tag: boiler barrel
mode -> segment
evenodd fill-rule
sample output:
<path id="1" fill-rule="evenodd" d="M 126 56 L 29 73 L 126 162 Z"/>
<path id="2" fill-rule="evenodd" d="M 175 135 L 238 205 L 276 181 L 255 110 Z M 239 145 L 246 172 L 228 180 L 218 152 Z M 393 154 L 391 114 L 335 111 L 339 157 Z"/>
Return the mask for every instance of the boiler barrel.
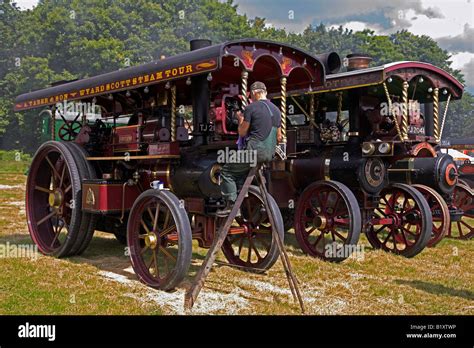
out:
<path id="1" fill-rule="evenodd" d="M 171 180 L 174 193 L 179 197 L 217 198 L 221 198 L 220 187 L 217 180 L 217 174 L 219 166 L 217 163 L 215 154 L 202 156 L 198 156 L 194 155 L 184 156 L 180 164 L 175 166 L 172 171 Z"/>
<path id="2" fill-rule="evenodd" d="M 436 157 L 408 158 L 396 161 L 389 170 L 389 178 L 391 182 L 400 182 L 410 184 L 421 184 L 426 185 L 435 189 L 441 193 L 448 193 L 452 192 L 457 182 L 457 171 L 455 163 L 452 157 L 446 154 L 441 154 Z"/>

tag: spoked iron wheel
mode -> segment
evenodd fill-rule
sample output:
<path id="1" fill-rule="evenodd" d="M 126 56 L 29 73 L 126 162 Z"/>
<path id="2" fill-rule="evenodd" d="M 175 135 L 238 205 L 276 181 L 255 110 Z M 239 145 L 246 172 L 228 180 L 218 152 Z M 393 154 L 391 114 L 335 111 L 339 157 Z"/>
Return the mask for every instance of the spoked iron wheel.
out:
<path id="1" fill-rule="evenodd" d="M 452 208 L 462 211 L 462 215 L 455 220 L 451 221 L 447 235 L 447 237 L 459 239 L 470 239 L 474 237 L 474 193 L 468 186 L 457 184 L 453 192 L 452 204 Z"/>
<path id="2" fill-rule="evenodd" d="M 421 193 L 411 186 L 404 184 L 395 184 L 381 191 L 379 205 L 372 213 L 372 215 L 368 222 L 368 227 L 366 231 L 367 238 L 372 246 L 390 252 L 408 257 L 413 257 L 422 251 L 428 243 L 431 237 L 432 223 L 432 217 L 430 208 L 426 200 Z"/>
<path id="3" fill-rule="evenodd" d="M 283 241 L 284 237 L 284 226 L 283 219 L 277 204 L 271 195 L 267 196 L 276 226 L 271 226 L 267 210 L 264 205 L 260 190 L 255 185 L 249 188 L 248 196 L 244 200 L 240 208 L 241 214 L 236 217 L 222 246 L 222 250 L 229 263 L 257 273 L 270 269 L 277 260 L 279 255 L 277 243 L 272 234 L 272 227 L 276 229 Z M 225 218 L 219 218 L 217 230 L 220 224 L 225 222 Z"/>
<path id="4" fill-rule="evenodd" d="M 54 141 L 49 141 L 40 146 L 33 159 L 28 175 L 26 191 L 26 213 L 30 235 L 42 253 L 59 257 L 68 255 L 79 235 L 82 215 L 81 210 L 82 203 L 81 190 L 81 179 L 77 166 L 69 149 L 62 143 Z"/>
<path id="5" fill-rule="evenodd" d="M 361 225 L 361 214 L 357 200 L 352 192 L 343 184 L 333 181 L 320 181 L 312 184 L 304 190 L 298 202 L 295 214 L 295 235 L 300 246 L 305 253 L 328 261 L 339 262 L 349 257 L 354 248 L 349 246 L 356 246 L 360 237 Z"/>
<path id="6" fill-rule="evenodd" d="M 413 185 L 424 197 L 430 206 L 432 217 L 433 224 L 432 228 L 431 237 L 428 243 L 427 247 L 433 247 L 441 241 L 446 235 L 449 229 L 450 225 L 450 218 L 449 209 L 446 203 L 441 195 L 433 189 L 427 186 L 416 184 L 418 185 Z"/>
<path id="7" fill-rule="evenodd" d="M 180 283 L 185 276 L 190 266 L 192 249 L 192 237 L 190 225 L 186 211 L 174 194 L 165 190 L 147 190 L 140 195 L 135 202 L 130 212 L 127 229 L 127 241 L 133 268 L 139 279 L 150 287 L 166 290 L 172 290 Z"/>
<path id="8" fill-rule="evenodd" d="M 77 240 L 70 252 L 71 255 L 79 255 L 83 253 L 88 246 L 93 236 L 99 215 L 85 212 L 82 213 L 80 231 Z M 97 177 L 95 169 L 90 162 L 86 159 L 89 155 L 83 147 L 76 143 L 70 142 L 64 143 L 73 155 L 80 175 L 81 183 L 83 179 L 96 179 Z"/>

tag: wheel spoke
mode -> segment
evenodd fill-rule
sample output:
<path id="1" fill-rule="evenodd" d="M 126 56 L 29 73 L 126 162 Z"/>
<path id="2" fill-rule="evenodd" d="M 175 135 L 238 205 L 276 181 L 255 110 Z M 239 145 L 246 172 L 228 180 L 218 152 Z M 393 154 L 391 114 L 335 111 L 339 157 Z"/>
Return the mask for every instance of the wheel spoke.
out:
<path id="1" fill-rule="evenodd" d="M 463 220 L 458 221 L 461 222 L 459 223 L 465 226 L 471 231 L 474 229 L 474 227 L 472 227 Z"/>
<path id="2" fill-rule="evenodd" d="M 142 218 L 141 221 L 140 219 L 141 224 L 145 230 L 147 234 L 150 234 L 151 233 L 148 227 L 144 221 L 143 220 Z"/>
<path id="3" fill-rule="evenodd" d="M 52 193 L 53 191 L 49 189 L 43 187 L 37 186 L 35 186 L 35 190 L 36 190 L 47 193 Z"/>
<path id="4" fill-rule="evenodd" d="M 251 263 L 251 253 L 252 249 L 251 244 L 251 240 L 252 239 L 248 238 L 249 247 L 248 249 L 247 262 L 250 263 Z"/>
<path id="5" fill-rule="evenodd" d="M 155 254 L 153 250 L 152 251 L 152 257 L 149 264 L 147 268 L 150 273 L 150 269 L 153 264 L 155 260 Z"/>
<path id="6" fill-rule="evenodd" d="M 53 247 L 54 244 L 58 238 L 62 230 L 63 226 L 60 226 L 62 227 L 56 229 L 55 235 L 50 245 L 50 247 Z"/>
<path id="7" fill-rule="evenodd" d="M 60 181 L 58 187 L 60 187 L 61 188 L 63 184 L 65 172 L 66 172 L 66 168 L 67 166 L 65 162 L 63 165 L 62 173 L 61 174 Z"/>
<path id="8" fill-rule="evenodd" d="M 403 230 L 407 233 L 414 237 L 415 239 L 417 236 L 417 234 L 412 232 L 413 231 L 408 230 L 407 228 L 403 227 Z"/>
<path id="9" fill-rule="evenodd" d="M 163 253 L 166 256 L 170 258 L 176 262 L 176 259 L 167 249 L 160 245 L 159 248 Z"/>
<path id="10" fill-rule="evenodd" d="M 142 256 L 147 249 L 148 251 L 149 246 L 147 245 L 146 244 L 144 248 L 142 248 L 142 249 L 140 253 L 141 253 Z"/>
<path id="11" fill-rule="evenodd" d="M 307 236 L 308 236 L 316 230 L 316 227 L 314 226 L 308 231 L 305 230 Z"/>
<path id="12" fill-rule="evenodd" d="M 340 233 L 335 230 L 333 230 L 334 234 L 338 236 L 344 243 L 346 242 L 347 238 L 342 236 Z"/>
<path id="13" fill-rule="evenodd" d="M 54 176 L 58 179 L 60 179 L 60 176 L 55 167 L 52 163 L 48 156 L 46 154 L 45 158 L 46 160 L 49 164 L 53 171 L 53 176 Z"/>
<path id="14" fill-rule="evenodd" d="M 241 237 L 238 249 L 238 255 L 236 255 L 240 257 L 242 251 L 243 245 L 245 239 L 245 235 L 242 234 Z"/>
<path id="15" fill-rule="evenodd" d="M 159 237 L 162 237 L 171 232 L 175 230 L 176 229 L 176 225 L 173 225 L 163 230 L 159 233 Z"/>
<path id="16" fill-rule="evenodd" d="M 53 216 L 57 214 L 55 213 L 57 212 L 53 211 L 37 222 L 37 224 L 38 226 L 42 224 L 44 222 L 51 218 Z"/>
<path id="17" fill-rule="evenodd" d="M 254 241 L 250 241 L 252 242 L 250 244 L 254 251 L 256 255 L 259 260 L 263 258 L 261 257 L 255 244 Z"/>
<path id="18" fill-rule="evenodd" d="M 381 230 L 386 228 L 388 226 L 386 225 L 382 225 L 380 228 L 375 231 L 374 230 L 374 234 L 378 234 Z"/>
<path id="19" fill-rule="evenodd" d="M 402 228 L 398 231 L 400 231 L 406 246 L 410 245 L 409 244 L 408 240 L 407 240 L 404 230 L 406 229 Z"/>
<path id="20" fill-rule="evenodd" d="M 458 232 L 460 236 L 461 237 L 465 236 L 464 235 L 462 231 L 460 221 L 457 221 L 456 224 L 457 224 Z"/>
<path id="21" fill-rule="evenodd" d="M 155 248 L 153 251 L 154 266 L 155 264 L 156 278 L 160 279 L 159 278 L 159 271 L 157 259 L 157 251 Z"/>
<path id="22" fill-rule="evenodd" d="M 167 210 L 164 223 L 163 228 L 167 228 L 169 223 L 170 212 L 171 211 Z"/>
<path id="23" fill-rule="evenodd" d="M 385 246 L 388 241 L 390 237 L 393 233 L 393 228 L 390 228 L 390 230 L 387 236 L 383 242 L 382 241 L 383 246 L 384 244 Z"/>
<path id="24" fill-rule="evenodd" d="M 322 230 L 320 234 L 317 238 L 316 241 L 312 244 L 315 249 L 317 245 L 322 238 L 324 234 L 324 233 Z"/>
<path id="25" fill-rule="evenodd" d="M 156 231 L 157 230 L 157 226 L 159 214 L 160 208 L 160 202 L 158 202 L 158 204 L 156 208 L 153 225 L 153 231 Z"/>

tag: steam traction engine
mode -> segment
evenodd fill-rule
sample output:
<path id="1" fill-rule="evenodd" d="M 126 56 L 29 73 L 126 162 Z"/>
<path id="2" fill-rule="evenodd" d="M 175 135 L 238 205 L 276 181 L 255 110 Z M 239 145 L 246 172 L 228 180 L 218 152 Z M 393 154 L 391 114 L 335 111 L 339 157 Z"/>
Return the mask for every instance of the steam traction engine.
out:
<path id="1" fill-rule="evenodd" d="M 211 46 L 208 40 L 191 41 L 191 52 L 150 63 L 82 80 L 69 82 L 20 96 L 16 99 L 15 111 L 49 106 L 54 120 L 59 117 L 65 122 L 59 131 L 62 142 L 49 141 L 41 145 L 34 157 L 27 180 L 26 209 L 30 234 L 42 253 L 59 257 L 79 254 L 85 251 L 96 229 L 114 233 L 119 240 L 128 244 L 133 269 L 139 278 L 150 286 L 167 290 L 176 287 L 186 274 L 191 260 L 193 238 L 204 248 L 210 247 L 219 223 L 214 213 L 222 204 L 219 186 L 219 150 L 236 148 L 236 111 L 248 103 L 247 84 L 257 80 L 264 81 L 271 93 L 283 93 L 320 86 L 324 83 L 324 71 L 318 59 L 294 47 L 258 40 L 243 40 Z M 284 237 L 283 220 L 274 199 L 269 195 L 270 209 L 264 209 L 260 191 L 253 187 L 243 203 L 240 216 L 235 219 L 223 247 L 223 252 L 230 264 L 260 272 L 270 269 L 279 255 L 270 229 L 274 228 Z M 71 103 L 96 106 L 98 116 L 92 121 L 84 112 L 66 120 L 64 109 L 58 103 Z M 270 226 L 268 215 L 274 213 L 275 226 Z M 58 133 L 53 127 L 52 136 Z"/>
<path id="2" fill-rule="evenodd" d="M 291 178 L 310 178 L 309 173 L 314 173 L 313 180 L 325 178 L 337 180 L 347 185 L 355 192 L 362 209 L 364 228 L 369 242 L 375 247 L 410 257 L 416 255 L 427 245 L 435 245 L 451 228 L 450 217 L 458 224 L 466 224 L 472 207 L 472 196 L 461 185 L 457 185 L 457 172 L 452 157 L 439 152 L 439 144 L 448 104 L 451 99 L 459 99 L 462 94 L 462 85 L 449 74 L 429 64 L 414 62 L 401 62 L 368 69 L 369 58 L 356 54 L 348 56 L 349 65 L 348 72 L 327 75 L 325 85 L 309 91 L 303 96 L 289 96 L 295 111 L 290 117 L 295 126 L 287 132 L 293 136 L 288 151 L 289 157 L 293 152 L 296 158 L 285 163 Z M 296 236 L 301 245 L 306 245 L 308 252 L 323 257 L 321 250 L 325 237 L 321 232 L 307 232 L 321 229 L 322 222 L 318 219 L 311 219 L 311 212 L 301 208 L 307 206 L 321 194 L 316 191 L 311 193 L 310 185 L 300 196 L 294 216 Z M 339 238 L 339 245 L 348 244 L 347 238 Z M 290 187 L 295 180 L 283 179 Z M 445 109 L 441 110 L 440 101 L 446 101 Z M 279 203 L 279 195 L 275 192 L 271 192 Z M 456 198 L 461 191 L 463 199 Z"/>

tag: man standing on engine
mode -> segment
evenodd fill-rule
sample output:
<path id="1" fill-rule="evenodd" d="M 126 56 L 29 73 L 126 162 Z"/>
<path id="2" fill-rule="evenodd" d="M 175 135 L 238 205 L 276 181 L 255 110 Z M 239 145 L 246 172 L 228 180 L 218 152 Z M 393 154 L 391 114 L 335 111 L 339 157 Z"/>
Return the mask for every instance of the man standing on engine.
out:
<path id="1" fill-rule="evenodd" d="M 281 128 L 281 114 L 279 109 L 270 101 L 266 98 L 267 92 L 265 84 L 258 81 L 251 85 L 250 89 L 251 93 L 252 103 L 247 106 L 243 115 L 239 112 L 237 115 L 239 122 L 238 132 L 240 137 L 245 139 L 244 149 L 248 151 L 255 151 L 258 164 L 260 163 L 272 160 L 275 153 L 277 142 L 282 141 Z M 217 212 L 218 216 L 224 217 L 229 214 L 248 173 L 250 169 L 250 163 L 226 163 L 221 170 L 221 191 L 226 203 L 225 207 Z"/>

